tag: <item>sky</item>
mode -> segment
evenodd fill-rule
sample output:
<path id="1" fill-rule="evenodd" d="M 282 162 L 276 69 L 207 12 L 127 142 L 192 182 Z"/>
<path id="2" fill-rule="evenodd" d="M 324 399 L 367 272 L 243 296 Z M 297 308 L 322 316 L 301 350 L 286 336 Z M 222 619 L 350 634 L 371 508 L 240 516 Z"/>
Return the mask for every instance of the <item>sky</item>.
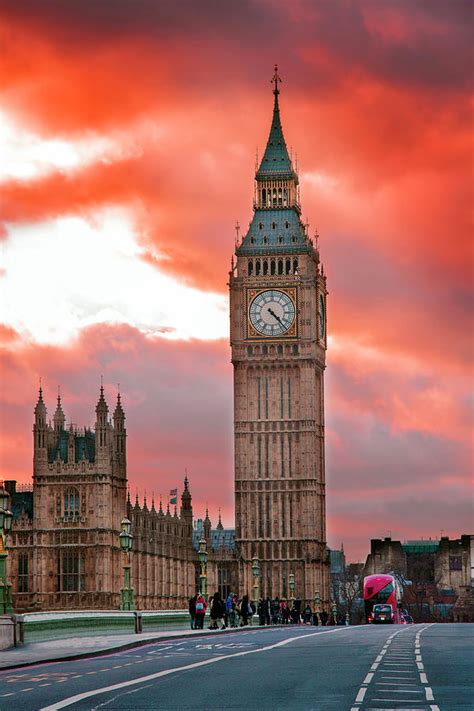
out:
<path id="1" fill-rule="evenodd" d="M 325 393 L 328 545 L 344 547 L 349 560 L 365 560 L 372 538 L 406 539 L 471 533 L 472 397 L 472 3 L 463 0 L 323 1 L 291 0 L 132 0 L 61 2 L 50 0 L 2 0 L 0 7 L 0 197 L 1 285 L 0 478 L 31 482 L 33 413 L 40 377 L 51 418 L 59 384 L 67 421 L 80 426 L 94 424 L 101 374 L 110 409 L 114 407 L 118 382 L 127 419 L 129 480 L 132 494 L 165 496 L 189 474 L 195 516 L 203 516 L 206 505 L 215 524 L 220 507 L 224 524 L 233 527 L 232 372 L 228 339 L 228 275 L 238 219 L 243 232 L 251 218 L 256 152 L 264 149 L 271 121 L 273 64 L 279 65 L 281 115 L 287 143 L 297 158 L 304 218 L 319 235 L 321 255 L 328 281 L 328 345 Z"/>

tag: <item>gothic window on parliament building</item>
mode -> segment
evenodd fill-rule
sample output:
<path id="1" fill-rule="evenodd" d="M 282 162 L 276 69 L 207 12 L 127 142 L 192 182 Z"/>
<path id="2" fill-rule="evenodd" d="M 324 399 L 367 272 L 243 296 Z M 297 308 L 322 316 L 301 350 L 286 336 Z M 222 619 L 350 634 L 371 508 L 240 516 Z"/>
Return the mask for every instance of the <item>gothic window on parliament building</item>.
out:
<path id="1" fill-rule="evenodd" d="M 72 488 L 65 490 L 64 497 L 64 518 L 73 518 L 79 516 L 79 493 L 77 489 Z"/>
<path id="2" fill-rule="evenodd" d="M 226 600 L 231 591 L 231 579 L 230 572 L 227 568 L 219 566 L 218 571 L 218 590 L 223 600 Z"/>
<path id="3" fill-rule="evenodd" d="M 58 564 L 57 587 L 58 592 L 83 592 L 85 588 L 84 558 L 82 554 L 76 550 L 62 549 L 58 555 Z"/>
<path id="4" fill-rule="evenodd" d="M 28 554 L 20 553 L 18 559 L 18 593 L 29 593 L 29 580 L 28 575 L 29 563 Z"/>

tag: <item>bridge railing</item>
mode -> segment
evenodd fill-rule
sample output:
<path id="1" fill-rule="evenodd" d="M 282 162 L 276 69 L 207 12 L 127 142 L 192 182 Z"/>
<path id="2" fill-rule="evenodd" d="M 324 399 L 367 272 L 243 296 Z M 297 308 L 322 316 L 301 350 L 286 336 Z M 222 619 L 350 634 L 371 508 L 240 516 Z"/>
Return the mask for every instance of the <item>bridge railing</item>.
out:
<path id="1" fill-rule="evenodd" d="M 15 645 L 70 637 L 85 636 L 123 634 L 136 634 L 164 630 L 176 630 L 188 628 L 190 623 L 188 610 L 159 611 L 133 611 L 127 612 L 98 610 L 92 611 L 85 610 L 74 612 L 65 612 L 59 611 L 28 613 L 13 616 L 15 627 Z"/>

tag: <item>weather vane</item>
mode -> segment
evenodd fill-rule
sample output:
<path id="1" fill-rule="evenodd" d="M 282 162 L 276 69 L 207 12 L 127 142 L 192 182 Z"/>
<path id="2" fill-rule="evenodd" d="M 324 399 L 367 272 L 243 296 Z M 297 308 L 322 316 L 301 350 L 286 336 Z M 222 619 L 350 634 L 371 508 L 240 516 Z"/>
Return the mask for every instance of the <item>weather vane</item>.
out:
<path id="1" fill-rule="evenodd" d="M 282 81 L 278 74 L 278 66 L 279 65 L 275 64 L 274 71 L 274 75 L 271 81 L 271 83 L 275 84 L 274 94 L 279 94 L 278 85 L 278 83 L 281 83 Z"/>

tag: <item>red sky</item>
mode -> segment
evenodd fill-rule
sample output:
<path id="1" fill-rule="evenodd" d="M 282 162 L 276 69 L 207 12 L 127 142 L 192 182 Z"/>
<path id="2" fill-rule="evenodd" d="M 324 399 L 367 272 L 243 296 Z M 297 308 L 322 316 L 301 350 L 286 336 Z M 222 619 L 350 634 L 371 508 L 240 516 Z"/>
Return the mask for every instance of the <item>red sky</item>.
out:
<path id="1" fill-rule="evenodd" d="M 320 235 L 320 249 L 328 277 L 329 344 L 326 389 L 328 543 L 337 547 L 343 540 L 350 559 L 365 559 L 371 538 L 389 535 L 400 539 L 469 533 L 472 417 L 472 218 L 471 3 L 462 1 L 334 2 L 242 0 L 238 2 L 132 0 L 68 3 L 3 0 L 0 21 L 0 154 L 0 233 L 4 249 L 2 283 L 1 477 L 30 481 L 32 412 L 41 374 L 50 416 L 59 383 L 66 417 L 79 425 L 93 423 L 101 373 L 111 407 L 120 381 L 127 421 L 130 489 L 166 494 L 189 472 L 196 516 L 202 514 L 207 501 L 214 521 L 221 506 L 224 523 L 233 526 L 232 381 L 226 326 L 227 277 L 237 219 L 245 228 L 251 216 L 255 151 L 265 146 L 272 110 L 271 78 L 275 61 L 282 77 L 281 108 L 286 141 L 298 155 L 303 213 Z"/>

